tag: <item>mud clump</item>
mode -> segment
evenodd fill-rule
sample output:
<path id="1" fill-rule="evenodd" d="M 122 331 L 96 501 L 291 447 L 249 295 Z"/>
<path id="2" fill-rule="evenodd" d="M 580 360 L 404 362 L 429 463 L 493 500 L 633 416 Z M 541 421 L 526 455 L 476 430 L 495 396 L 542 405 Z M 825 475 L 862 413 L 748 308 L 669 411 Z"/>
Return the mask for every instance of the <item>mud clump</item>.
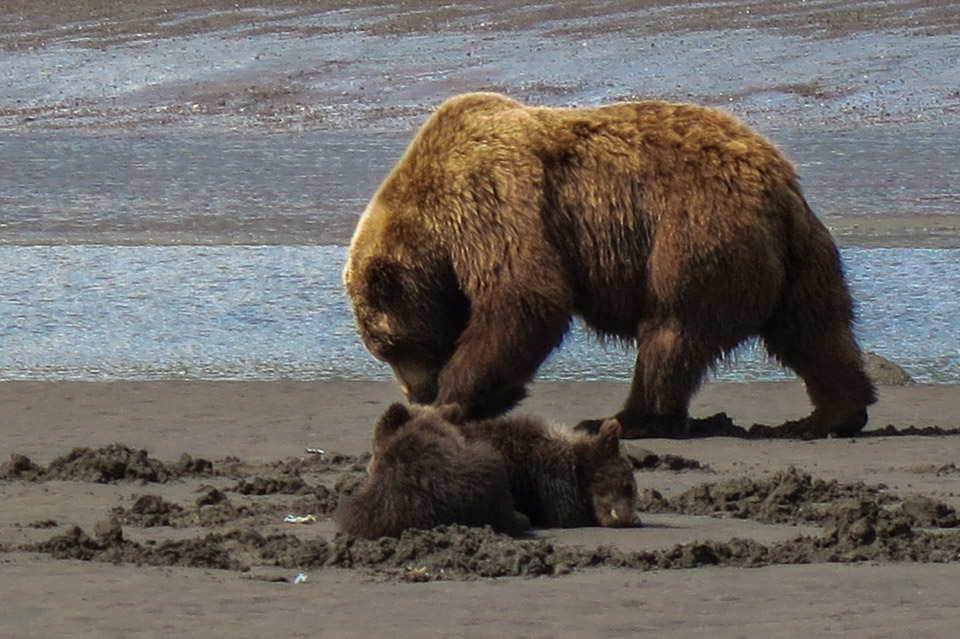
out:
<path id="1" fill-rule="evenodd" d="M 184 509 L 177 504 L 168 502 L 158 495 L 141 495 L 128 510 L 121 507 L 115 507 L 112 512 L 123 523 L 145 528 L 165 526 L 174 526 L 174 520 L 178 518 Z"/>
<path id="2" fill-rule="evenodd" d="M 94 449 L 85 447 L 74 448 L 69 454 L 54 459 L 44 469 L 23 454 L 12 453 L 10 460 L 0 465 L 0 480 L 14 480 L 35 482 L 53 480 L 104 483 L 114 483 L 122 481 L 138 481 L 148 483 L 165 483 L 172 480 L 190 477 L 225 477 L 239 479 L 251 485 L 239 489 L 247 494 L 292 493 L 299 491 L 309 492 L 298 479 L 300 475 L 309 473 L 320 474 L 334 472 L 363 472 L 370 455 L 350 456 L 336 453 L 283 460 L 266 464 L 249 464 L 231 456 L 215 462 L 184 453 L 176 462 L 166 463 L 149 456 L 148 451 L 116 443 Z"/>
<path id="3" fill-rule="evenodd" d="M 765 546 L 749 543 L 708 544 L 711 550 L 702 557 L 713 555 L 722 565 L 761 565 L 777 563 L 851 562 L 856 561 L 945 561 L 960 558 L 960 534 L 928 530 L 954 528 L 959 524 L 956 512 L 952 507 L 923 496 L 915 496 L 900 500 L 882 487 L 818 480 L 792 467 L 762 480 L 742 478 L 711 484 L 698 485 L 669 500 L 655 491 L 646 491 L 640 501 L 640 511 L 747 518 L 766 523 L 817 524 L 824 526 L 823 535 L 800 537 L 792 541 Z"/>
<path id="4" fill-rule="evenodd" d="M 757 440 L 769 439 L 806 440 L 819 437 L 807 431 L 805 419 L 774 426 L 760 424 L 744 427 L 737 424 L 725 413 L 721 412 L 705 418 L 693 418 L 689 420 L 687 431 L 675 436 L 679 439 L 698 439 L 718 437 L 727 437 Z M 906 436 L 918 436 L 931 437 L 960 435 L 960 427 L 946 428 L 939 426 L 919 427 L 911 426 L 899 427 L 888 425 L 881 428 L 862 431 L 849 438 L 859 438 Z"/>
<path id="5" fill-rule="evenodd" d="M 237 493 L 244 495 L 296 494 L 304 494 L 312 490 L 300 476 L 281 475 L 276 477 L 270 477 L 256 476 L 249 480 L 241 478 L 233 489 Z"/>
<path id="6" fill-rule="evenodd" d="M 960 435 L 960 428 L 943 428 L 938 426 L 924 427 L 909 426 L 901 428 L 898 428 L 892 425 L 888 425 L 882 428 L 863 432 L 858 436 L 865 437 L 911 436 L 935 437 Z"/>
<path id="7" fill-rule="evenodd" d="M 911 472 L 919 474 L 931 474 L 939 477 L 953 474 L 960 473 L 960 468 L 955 464 L 951 462 L 944 464 L 931 464 L 914 466 L 908 469 Z"/>
<path id="8" fill-rule="evenodd" d="M 634 441 L 627 441 L 621 442 L 622 452 L 632 463 L 634 470 L 665 470 L 672 471 L 695 470 L 704 470 L 705 468 L 699 461 L 672 454 L 659 454 L 639 446 Z"/>
<path id="9" fill-rule="evenodd" d="M 185 454 L 175 464 L 166 464 L 149 456 L 146 450 L 132 448 L 117 443 L 95 449 L 83 447 L 74 449 L 66 455 L 55 459 L 44 469 L 25 456 L 17 454 L 11 455 L 11 459 L 0 467 L 0 480 L 45 481 L 51 480 L 108 483 L 123 481 L 136 481 L 162 483 L 191 474 L 212 474 L 212 463 L 206 460 L 193 458 Z"/>
<path id="10" fill-rule="evenodd" d="M 398 538 L 382 538 L 378 540 L 368 540 L 342 535 L 335 539 L 333 552 L 326 565 L 348 568 L 361 568 L 374 569 L 378 572 L 400 576 L 412 569 L 433 577 L 464 578 L 550 575 L 555 573 L 557 563 L 553 545 L 542 541 L 519 541 L 507 535 L 496 533 L 490 528 L 474 528 L 456 525 L 424 530 L 407 530 Z"/>
<path id="11" fill-rule="evenodd" d="M 949 506 L 922 495 L 911 495 L 904 499 L 899 508 L 905 517 L 909 517 L 917 526 L 935 528 L 952 528 L 960 525 L 955 509 Z"/>
<path id="12" fill-rule="evenodd" d="M 19 550 L 48 553 L 56 558 L 156 566 L 173 566 L 247 571 L 252 563 L 288 568 L 323 565 L 331 554 L 325 539 L 305 540 L 283 534 L 265 536 L 254 530 L 236 530 L 225 534 L 211 533 L 201 537 L 182 540 L 170 540 L 141 544 L 124 538 L 121 525 L 115 518 L 96 523 L 94 538 L 78 527 L 74 526 L 44 542 L 22 546 Z"/>
<path id="13" fill-rule="evenodd" d="M 231 459 L 210 463 L 187 456 L 172 464 L 164 464 L 118 444 L 91 455 L 90 449 L 78 449 L 44 469 L 18 454 L 0 468 L 0 480 L 28 482 L 45 481 L 50 467 L 75 481 L 118 483 L 133 477 L 161 483 L 174 478 L 196 481 L 195 497 L 175 503 L 161 494 L 141 494 L 107 511 L 91 532 L 44 518 L 25 527 L 51 531 L 52 537 L 38 543 L 0 545 L 0 552 L 44 552 L 56 558 L 156 566 L 177 566 L 242 571 L 254 566 L 304 570 L 341 569 L 361 571 L 375 579 L 405 582 L 512 577 L 558 576 L 599 566 L 639 570 L 808 563 L 876 561 L 944 562 L 960 560 L 960 519 L 952 507 L 921 494 L 898 498 L 883 486 L 820 480 L 792 467 L 759 478 L 743 477 L 697 485 L 669 498 L 650 490 L 640 497 L 639 511 L 742 518 L 773 524 L 820 526 L 819 533 L 767 545 L 749 539 L 701 540 L 660 549 L 626 552 L 614 547 L 572 547 L 535 537 L 512 538 L 481 527 L 443 526 L 427 530 L 407 530 L 397 538 L 367 540 L 339 534 L 331 539 L 315 534 L 313 526 L 283 524 L 285 514 L 311 515 L 327 523 L 339 500 L 353 491 L 365 475 L 364 457 L 343 457 L 334 462 L 311 457 L 257 465 Z M 635 448 L 634 466 L 644 469 L 670 469 L 671 462 L 654 461 Z M 215 485 L 195 480 L 216 477 Z M 174 535 L 164 528 L 180 529 Z"/>
<path id="14" fill-rule="evenodd" d="M 370 452 L 356 456 L 335 452 L 320 454 L 314 454 L 301 458 L 291 458 L 267 464 L 266 467 L 283 474 L 295 474 L 337 472 L 347 471 L 365 472 L 371 457 Z"/>
<path id="15" fill-rule="evenodd" d="M 10 460 L 0 465 L 0 480 L 11 480 L 36 481 L 43 477 L 44 470 L 27 457 L 21 454 L 11 454 Z"/>
<path id="16" fill-rule="evenodd" d="M 852 509 L 868 509 L 873 519 L 889 521 L 898 517 L 903 518 L 909 528 L 951 528 L 960 524 L 954 508 L 925 496 L 917 495 L 900 500 L 882 485 L 872 486 L 861 483 L 845 484 L 835 481 L 824 481 L 791 467 L 763 479 L 739 478 L 716 483 L 706 483 L 695 486 L 671 499 L 666 499 L 655 491 L 645 491 L 640 501 L 640 510 L 650 512 L 672 512 L 680 514 L 735 517 L 767 523 L 798 524 L 826 524 L 839 518 L 847 518 Z"/>
<path id="17" fill-rule="evenodd" d="M 293 499 L 256 499 L 260 497 L 282 495 L 276 492 L 248 493 L 238 492 L 239 495 L 253 495 L 254 499 L 234 502 L 227 493 L 211 486 L 202 486 L 193 504 L 184 506 L 166 501 L 158 495 L 152 494 L 140 495 L 128 509 L 118 505 L 111 512 L 124 524 L 143 528 L 162 527 L 184 528 L 193 527 L 209 528 L 239 523 L 254 525 L 280 521 L 287 513 L 306 513 L 316 516 L 326 516 L 334 511 L 339 501 L 340 495 L 321 485 L 309 489 Z"/>
<path id="18" fill-rule="evenodd" d="M 846 500 L 867 498 L 882 503 L 891 503 L 895 498 L 883 492 L 882 487 L 873 487 L 862 484 L 843 485 L 838 482 L 819 480 L 792 467 L 764 479 L 739 478 L 716 483 L 705 483 L 691 488 L 669 501 L 654 491 L 646 491 L 641 498 L 640 511 L 657 512 L 673 512 L 692 515 L 726 516 L 754 520 L 766 523 L 822 523 L 829 518 L 830 507 Z"/>
<path id="19" fill-rule="evenodd" d="M 371 456 L 369 452 L 357 456 L 344 454 L 333 451 L 321 454 L 310 454 L 304 457 L 291 457 L 286 459 L 263 463 L 249 463 L 233 456 L 229 456 L 214 462 L 214 474 L 221 477 L 238 478 L 260 475 L 275 477 L 283 476 L 321 475 L 330 473 L 351 472 L 365 472 Z"/>
<path id="20" fill-rule="evenodd" d="M 45 479 L 107 483 L 125 480 L 137 480 L 147 482 L 165 482 L 177 476 L 161 462 L 148 456 L 147 451 L 132 449 L 121 444 L 112 444 L 98 449 L 76 448 L 67 455 L 53 460 L 45 471 Z"/>

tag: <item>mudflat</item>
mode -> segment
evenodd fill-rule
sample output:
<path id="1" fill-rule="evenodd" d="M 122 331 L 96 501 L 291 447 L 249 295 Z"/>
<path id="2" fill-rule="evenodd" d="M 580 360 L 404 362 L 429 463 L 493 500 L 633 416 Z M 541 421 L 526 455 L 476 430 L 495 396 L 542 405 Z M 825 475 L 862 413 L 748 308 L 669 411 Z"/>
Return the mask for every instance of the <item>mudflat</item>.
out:
<path id="1" fill-rule="evenodd" d="M 11 636 L 198 636 L 360 636 L 382 631 L 397 636 L 613 636 L 650 630 L 669 636 L 795 636 L 800 634 L 888 636 L 945 636 L 958 620 L 949 594 L 960 575 L 960 534 L 955 509 L 960 506 L 960 437 L 940 434 L 960 425 L 960 393 L 950 385 L 882 386 L 864 438 L 810 441 L 725 438 L 625 441 L 641 491 L 640 528 L 544 530 L 519 541 L 477 529 L 454 528 L 410 533 L 398 541 L 363 542 L 339 536 L 330 515 L 339 498 L 363 476 L 373 423 L 400 392 L 391 382 L 169 382 L 0 382 L 4 436 L 0 524 L 0 631 Z M 700 418 L 723 410 L 739 425 L 772 423 L 806 414 L 808 404 L 800 382 L 709 383 L 696 398 L 692 413 Z M 523 409 L 563 423 L 607 412 L 623 398 L 626 385 L 613 383 L 537 383 Z"/>
<path id="2" fill-rule="evenodd" d="M 772 1 L 688 3 L 652 0 L 634 3 L 545 3 L 528 6 L 497 0 L 438 5 L 423 2 L 365 3 L 325 0 L 119 2 L 115 0 L 85 0 L 60 4 L 5 0 L 0 21 L 0 133 L 52 139 L 96 135 L 126 136 L 136 146 L 138 135 L 179 139 L 187 156 L 191 139 L 212 135 L 254 135 L 348 132 L 394 157 L 432 109 L 452 94 L 473 90 L 500 91 L 527 103 L 563 106 L 651 98 L 695 102 L 728 110 L 778 143 L 800 167 L 808 199 L 843 246 L 960 248 L 955 145 L 946 143 L 960 131 L 960 100 L 953 72 L 960 13 L 950 1 L 870 2 L 808 2 L 788 7 Z M 194 212 L 140 226 L 109 221 L 78 226 L 71 220 L 33 224 L 36 211 L 27 203 L 11 200 L 21 210 L 0 243 L 342 243 L 348 240 L 352 224 L 303 221 L 282 208 L 253 224 L 221 215 L 208 220 Z M 317 206 L 332 220 L 344 207 L 361 209 L 380 176 L 333 149 L 325 164 L 347 163 L 348 175 L 315 170 L 330 181 L 368 180 L 371 185 L 337 184 L 320 190 Z M 44 156 L 32 176 L 42 194 L 68 177 L 46 172 L 59 159 Z M 124 174 L 105 178 L 108 182 L 145 179 Z M 10 155 L 22 151 L 8 138 Z M 146 201 L 169 196 L 163 189 Z"/>

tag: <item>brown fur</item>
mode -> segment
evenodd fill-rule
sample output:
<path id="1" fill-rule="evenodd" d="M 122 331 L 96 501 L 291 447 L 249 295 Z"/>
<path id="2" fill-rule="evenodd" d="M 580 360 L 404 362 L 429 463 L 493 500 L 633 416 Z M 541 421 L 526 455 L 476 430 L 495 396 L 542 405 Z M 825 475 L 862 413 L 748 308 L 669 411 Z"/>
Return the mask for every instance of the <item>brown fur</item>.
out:
<path id="1" fill-rule="evenodd" d="M 621 428 L 617 420 L 607 420 L 597 434 L 581 433 L 551 428 L 541 420 L 531 417 L 508 416 L 464 425 L 463 432 L 469 441 L 483 441 L 491 443 L 505 458 L 515 507 L 530 519 L 532 526 L 545 528 L 591 526 L 626 527 L 636 524 L 636 505 L 637 491 L 632 465 L 620 452 L 619 440 Z"/>
<path id="2" fill-rule="evenodd" d="M 635 341 L 638 351 L 632 387 L 618 418 L 628 436 L 683 434 L 690 399 L 711 364 L 752 335 L 760 335 L 770 353 L 803 377 L 815 410 L 805 425 L 809 435 L 854 434 L 866 423 L 866 406 L 876 400 L 851 329 L 853 308 L 835 243 L 803 198 L 793 167 L 773 145 L 725 113 L 698 106 L 652 101 L 616 104 L 592 109 L 532 108 L 496 94 L 480 93 L 452 97 L 429 119 L 363 213 L 352 241 L 344 278 L 361 335 L 372 354 L 390 363 L 410 400 L 421 403 L 460 404 L 469 420 L 501 414 L 520 401 L 537 368 L 562 339 L 575 313 L 600 334 Z"/>
<path id="3" fill-rule="evenodd" d="M 369 466 L 369 478 L 339 505 L 335 517 L 342 530 L 353 535 L 373 539 L 387 536 L 398 537 L 406 528 L 428 529 L 442 524 L 489 525 L 496 531 L 516 535 L 529 528 L 529 522 L 515 511 L 502 457 L 486 442 L 468 442 L 444 412 L 428 407 L 409 407 L 394 403 L 377 424 L 373 440 L 374 457 Z"/>

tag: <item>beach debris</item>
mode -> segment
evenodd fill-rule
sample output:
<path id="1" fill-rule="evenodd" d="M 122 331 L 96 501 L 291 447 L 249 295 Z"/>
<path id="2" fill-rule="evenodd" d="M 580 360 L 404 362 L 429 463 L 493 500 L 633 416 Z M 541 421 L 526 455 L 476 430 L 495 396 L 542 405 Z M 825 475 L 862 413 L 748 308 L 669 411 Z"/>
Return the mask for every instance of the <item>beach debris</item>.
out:
<path id="1" fill-rule="evenodd" d="M 407 566 L 405 571 L 400 577 L 405 581 L 413 583 L 422 583 L 430 581 L 433 577 L 426 566 L 418 567 Z"/>
<path id="2" fill-rule="evenodd" d="M 311 524 L 316 522 L 317 520 L 315 516 L 311 514 L 303 515 L 296 515 L 290 514 L 285 517 L 283 521 L 286 523 L 303 524 Z"/>
<path id="3" fill-rule="evenodd" d="M 306 452 L 309 454 L 320 455 L 326 454 L 324 450 L 320 448 L 306 448 Z"/>
<path id="4" fill-rule="evenodd" d="M 305 583 L 308 579 L 308 575 L 302 572 L 301 572 L 291 579 L 290 578 L 290 583 L 294 584 L 298 584 Z"/>

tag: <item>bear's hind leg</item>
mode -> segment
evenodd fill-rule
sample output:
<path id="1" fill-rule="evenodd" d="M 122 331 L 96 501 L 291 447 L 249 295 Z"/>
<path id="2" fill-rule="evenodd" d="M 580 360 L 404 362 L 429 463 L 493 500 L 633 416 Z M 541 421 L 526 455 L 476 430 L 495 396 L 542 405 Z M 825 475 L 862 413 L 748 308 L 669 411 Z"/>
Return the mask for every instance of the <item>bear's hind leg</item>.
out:
<path id="1" fill-rule="evenodd" d="M 805 382 L 808 395 L 815 409 L 809 417 L 782 425 L 780 434 L 790 437 L 817 438 L 832 436 L 848 437 L 858 434 L 867 423 L 867 406 L 876 401 L 872 383 L 864 372 L 860 350 L 848 322 L 840 317 L 824 325 L 809 326 L 796 321 L 778 325 L 764 331 L 763 336 L 768 352 L 786 366 L 794 370 Z"/>
<path id="2" fill-rule="evenodd" d="M 641 321 L 637 334 L 637 354 L 633 380 L 628 398 L 622 410 L 615 416 L 623 428 L 623 439 L 656 437 L 677 438 L 688 436 L 688 408 L 690 399 L 699 386 L 708 367 L 720 353 L 720 349 L 702 340 L 676 317 Z M 577 425 L 577 429 L 596 431 L 603 420 L 590 420 Z"/>

